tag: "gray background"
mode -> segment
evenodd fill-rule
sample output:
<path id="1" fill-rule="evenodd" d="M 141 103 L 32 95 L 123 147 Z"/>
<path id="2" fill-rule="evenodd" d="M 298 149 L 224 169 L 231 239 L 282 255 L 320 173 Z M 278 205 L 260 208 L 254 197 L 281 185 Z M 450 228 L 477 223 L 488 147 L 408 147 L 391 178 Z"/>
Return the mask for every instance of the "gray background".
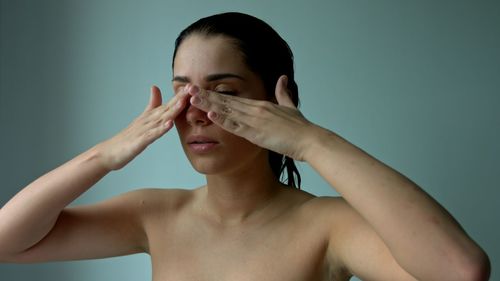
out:
<path id="1" fill-rule="evenodd" d="M 495 272 L 500 264 L 499 184 L 500 166 L 500 5 L 498 1 L 231 1 L 17 1 L 1 0 L 0 184 L 0 206 L 24 186 L 39 176 L 122 129 L 144 109 L 151 84 L 159 85 L 167 96 L 171 95 L 170 85 L 173 42 L 180 30 L 200 17 L 223 11 L 240 11 L 250 13 L 268 22 L 288 41 L 295 53 L 297 78 L 302 98 L 302 111 L 311 120 L 338 133 L 414 180 L 446 207 L 489 254 L 493 264 L 493 280 L 500 280 L 500 275 Z M 155 186 L 189 188 L 202 184 L 204 178 L 194 172 L 187 162 L 174 132 L 155 143 L 123 170 L 110 174 L 79 199 L 77 203 L 95 202 L 135 188 Z M 145 254 L 104 260 L 25 265 L 0 265 L 0 280 L 151 280 L 150 260 Z M 334 191 L 306 165 L 301 165 L 305 190 L 320 195 L 336 195 Z"/>

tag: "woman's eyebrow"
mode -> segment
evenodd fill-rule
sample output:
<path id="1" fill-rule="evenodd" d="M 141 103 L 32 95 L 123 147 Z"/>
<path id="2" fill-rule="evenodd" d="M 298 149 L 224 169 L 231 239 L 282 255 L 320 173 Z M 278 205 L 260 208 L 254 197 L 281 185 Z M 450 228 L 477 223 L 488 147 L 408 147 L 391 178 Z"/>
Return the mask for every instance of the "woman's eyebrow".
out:
<path id="1" fill-rule="evenodd" d="M 207 82 L 211 82 L 225 79 L 230 78 L 234 78 L 239 79 L 243 81 L 245 81 L 245 79 L 241 76 L 236 74 L 230 73 L 219 73 L 215 74 L 211 74 L 206 76 L 205 79 Z M 190 83 L 190 81 L 189 77 L 185 76 L 175 76 L 172 80 L 172 82 L 176 81 L 182 83 Z"/>
<path id="2" fill-rule="evenodd" d="M 236 78 L 245 81 L 245 79 L 241 76 L 236 74 L 228 73 L 220 73 L 218 74 L 212 74 L 205 77 L 205 79 L 207 82 L 211 82 L 228 78 Z"/>
<path id="3" fill-rule="evenodd" d="M 174 79 L 173 77 L 172 82 L 176 81 L 178 82 L 185 83 L 189 83 L 190 81 L 190 79 L 188 77 L 184 76 L 174 76 Z"/>

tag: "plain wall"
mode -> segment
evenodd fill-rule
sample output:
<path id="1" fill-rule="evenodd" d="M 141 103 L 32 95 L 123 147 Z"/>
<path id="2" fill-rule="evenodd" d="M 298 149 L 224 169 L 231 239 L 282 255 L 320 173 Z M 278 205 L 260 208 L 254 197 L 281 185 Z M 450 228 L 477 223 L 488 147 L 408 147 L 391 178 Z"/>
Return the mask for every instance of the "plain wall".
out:
<path id="1" fill-rule="evenodd" d="M 222 11 L 239 11 L 252 14 L 268 22 L 288 41 L 296 56 L 296 71 L 304 115 L 313 121 L 336 132 L 414 180 L 451 212 L 467 231 L 489 254 L 493 267 L 492 280 L 500 280 L 496 270 L 500 265 L 500 199 L 500 1 L 490 1 L 185 1 L 75 1 L 17 1 L 1 0 L 0 153 L 0 206 L 31 181 L 97 143 L 117 133 L 142 111 L 148 100 L 150 86 L 156 83 L 167 97 L 171 95 L 171 62 L 174 40 L 182 29 L 198 18 Z M 194 187 L 204 183 L 204 178 L 192 170 L 181 149 L 176 132 L 172 132 L 154 144 L 123 170 L 110 174 L 75 203 L 91 203 L 140 187 Z M 150 262 L 147 254 L 102 260 L 55 263 L 36 265 L 0 265 L 0 280 L 151 280 Z M 304 189 L 317 195 L 337 195 L 308 165 L 301 164 Z"/>

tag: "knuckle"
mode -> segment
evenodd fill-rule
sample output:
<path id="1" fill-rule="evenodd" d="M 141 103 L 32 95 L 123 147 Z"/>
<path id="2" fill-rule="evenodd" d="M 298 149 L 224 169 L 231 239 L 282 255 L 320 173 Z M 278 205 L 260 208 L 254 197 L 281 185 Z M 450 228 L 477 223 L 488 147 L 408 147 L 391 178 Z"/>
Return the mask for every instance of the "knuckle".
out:
<path id="1" fill-rule="evenodd" d="M 226 115 L 230 115 L 232 112 L 232 111 L 231 107 L 227 106 L 228 105 L 223 105 L 220 109 L 221 112 Z"/>
<path id="2" fill-rule="evenodd" d="M 172 112 L 168 111 L 167 111 L 162 114 L 157 122 L 158 124 L 165 121 L 165 122 L 173 115 Z"/>
<path id="3" fill-rule="evenodd" d="M 150 143 L 154 141 L 158 136 L 160 132 L 160 128 L 153 128 L 144 132 L 143 137 L 144 140 L 148 143 Z"/>
<path id="4" fill-rule="evenodd" d="M 162 112 L 158 109 L 156 109 L 152 111 L 151 112 L 149 117 L 155 119 L 153 118 L 157 118 L 161 113 Z"/>
<path id="5" fill-rule="evenodd" d="M 225 121 L 225 125 L 230 131 L 234 132 L 238 132 L 241 128 L 242 127 L 241 124 L 233 120 L 227 119 Z"/>
<path id="6" fill-rule="evenodd" d="M 214 116 L 215 121 L 217 121 L 223 123 L 227 121 L 227 116 L 223 113 L 216 113 L 215 118 Z"/>
<path id="7" fill-rule="evenodd" d="M 266 114 L 269 110 L 268 106 L 265 104 L 261 104 L 255 107 L 255 114 L 260 115 L 258 116 Z"/>
<path id="8" fill-rule="evenodd" d="M 210 94 L 209 96 L 209 92 L 205 90 L 199 92 L 199 96 L 203 98 L 207 98 L 211 96 Z"/>
<path id="9" fill-rule="evenodd" d="M 166 124 L 166 119 L 163 115 L 162 118 L 160 118 L 155 121 L 155 125 L 157 128 L 162 126 L 165 122 Z"/>

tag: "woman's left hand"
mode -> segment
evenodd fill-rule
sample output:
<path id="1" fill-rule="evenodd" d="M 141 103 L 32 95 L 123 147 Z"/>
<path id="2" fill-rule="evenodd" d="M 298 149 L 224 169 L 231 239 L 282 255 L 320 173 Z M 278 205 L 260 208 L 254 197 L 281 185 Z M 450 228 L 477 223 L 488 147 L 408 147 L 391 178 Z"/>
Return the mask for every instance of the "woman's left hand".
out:
<path id="1" fill-rule="evenodd" d="M 287 86 L 288 79 L 284 74 L 278 80 L 275 90 L 275 94 L 278 104 L 267 101 L 250 99 L 222 94 L 217 92 L 200 89 L 194 86 L 188 87 L 187 91 L 192 95 L 190 101 L 192 105 L 207 113 L 208 118 L 214 123 L 226 130 L 234 134 L 244 138 L 259 146 L 288 156 L 296 160 L 304 161 L 304 154 L 309 144 L 308 140 L 311 134 L 317 126 L 305 119 L 305 118 L 293 103 L 288 93 Z"/>

